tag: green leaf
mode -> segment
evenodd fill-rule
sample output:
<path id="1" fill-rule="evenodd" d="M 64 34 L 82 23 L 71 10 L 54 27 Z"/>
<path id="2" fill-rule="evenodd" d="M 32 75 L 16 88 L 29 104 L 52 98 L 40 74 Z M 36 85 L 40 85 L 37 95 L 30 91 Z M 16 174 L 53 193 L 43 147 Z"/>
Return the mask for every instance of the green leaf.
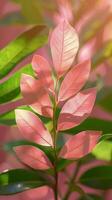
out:
<path id="1" fill-rule="evenodd" d="M 22 8 L 22 12 L 23 16 L 27 19 L 27 22 L 34 23 L 42 23 L 44 19 L 43 20 L 42 11 L 41 9 L 43 8 L 40 8 L 38 1 L 23 0 L 20 0 L 21 8 Z"/>
<path id="2" fill-rule="evenodd" d="M 20 35 L 20 36 L 10 43 L 3 49 L 0 52 L 0 78 L 2 78 L 10 72 L 20 61 L 32 53 L 37 49 L 41 47 L 47 40 L 47 37 L 46 30 L 45 26 L 34 26 L 34 27 Z"/>
<path id="3" fill-rule="evenodd" d="M 16 125 L 15 116 L 15 111 L 13 110 L 11 111 L 0 115 L 0 124 L 3 125 L 8 125 L 9 126 Z M 28 106 L 21 106 L 18 108 L 22 109 L 29 110 L 31 111 L 30 107 Z"/>
<path id="4" fill-rule="evenodd" d="M 86 196 L 82 196 L 82 197 L 78 199 L 80 200 L 104 200 L 103 197 L 97 195 L 91 194 L 86 194 Z"/>
<path id="5" fill-rule="evenodd" d="M 69 160 L 65 159 L 59 159 L 57 163 L 57 169 L 58 171 L 62 171 L 64 169 L 70 164 L 74 162 L 74 161 Z"/>
<path id="6" fill-rule="evenodd" d="M 112 140 L 112 134 L 104 134 L 103 136 L 102 134 L 99 141 Z"/>
<path id="7" fill-rule="evenodd" d="M 99 33 L 99 31 L 103 30 L 103 29 L 105 26 L 107 22 L 110 15 L 110 14 L 108 11 L 104 16 L 102 11 L 100 11 L 99 13 L 98 11 L 98 14 L 94 16 L 86 23 L 85 24 L 82 31 L 81 32 L 80 39 L 81 37 L 81 43 L 82 45 L 87 42 L 94 37 Z"/>
<path id="8" fill-rule="evenodd" d="M 98 144 L 97 144 L 95 148 L 92 152 L 93 155 L 98 159 L 108 161 L 112 161 L 112 142 L 110 141 L 102 141 Z"/>
<path id="9" fill-rule="evenodd" d="M 0 115 L 0 124 L 4 125 L 13 126 L 11 125 L 16 125 L 15 116 L 15 112 L 16 111 L 12 110 L 8 112 Z M 28 110 L 33 112 L 42 120 L 46 127 L 49 131 L 49 133 L 52 129 L 52 123 L 51 119 L 47 118 L 44 117 L 36 113 L 28 106 L 21 106 L 17 108 L 22 109 Z"/>
<path id="10" fill-rule="evenodd" d="M 95 167 L 90 169 L 83 174 L 82 175 L 79 180 L 80 182 L 81 183 L 85 185 L 93 188 L 107 190 L 107 189 L 111 189 L 112 187 L 112 166 L 107 166 L 102 165 L 102 166 Z"/>
<path id="11" fill-rule="evenodd" d="M 72 181 L 69 183 L 70 191 L 73 192 L 77 192 L 81 195 L 84 195 L 85 197 L 85 192 L 83 191 L 81 187 L 75 184 L 74 181 Z"/>
<path id="12" fill-rule="evenodd" d="M 18 4 L 19 3 L 20 4 L 22 12 L 23 15 L 26 20 L 27 23 L 34 24 L 36 23 L 41 24 L 45 23 L 46 20 L 47 22 L 50 17 L 47 15 L 46 14 L 49 10 L 52 11 L 53 11 L 56 6 L 56 3 L 54 1 L 50 0 L 37 0 L 39 1 L 35 0 L 31 1 L 32 0 L 16 0 Z M 55 10 L 56 12 L 56 9 Z"/>
<path id="13" fill-rule="evenodd" d="M 94 161 L 95 157 L 90 153 L 91 154 L 87 154 L 87 155 L 83 157 L 79 160 L 77 161 L 81 164 L 79 165 L 86 165 L 86 164 L 91 162 Z"/>
<path id="14" fill-rule="evenodd" d="M 0 85 L 0 104 L 5 103 L 9 101 L 13 100 L 19 96 L 20 96 L 20 82 L 21 74 L 24 73 L 31 75 L 33 75 L 33 71 L 31 65 L 29 65 L 31 64 L 27 65 L 13 74 L 10 78 L 1 84 Z"/>
<path id="15" fill-rule="evenodd" d="M 97 104 L 101 107 L 106 111 L 110 113 L 112 113 L 112 102 L 111 104 L 112 100 L 112 88 L 110 87 L 105 87 L 100 91 L 99 96 L 99 98 Z"/>
<path id="16" fill-rule="evenodd" d="M 106 97 L 110 95 L 112 95 L 112 89 L 109 85 L 109 87 L 104 85 L 104 80 L 102 80 L 103 84 L 102 83 L 102 88 L 98 91 L 97 96 L 96 102 L 99 106 L 100 105 L 100 101 L 101 101 Z"/>
<path id="17" fill-rule="evenodd" d="M 110 121 L 100 119 L 96 118 L 89 118 L 87 119 L 80 125 L 76 127 L 69 130 L 65 131 L 65 133 L 70 134 L 77 134 L 79 132 L 86 130 L 93 130 L 102 131 L 104 135 L 105 134 L 108 133 L 112 133 L 112 122 Z"/>
<path id="18" fill-rule="evenodd" d="M 19 11 L 14 11 L 16 12 L 12 12 L 6 15 L 0 19 L 0 25 L 10 25 L 15 24 L 13 25 L 18 24 L 23 24 L 24 23 L 25 25 L 25 19 L 24 18 Z"/>
<path id="19" fill-rule="evenodd" d="M 97 51 L 93 57 L 92 64 L 92 65 L 94 68 L 106 60 L 112 57 L 112 40 L 110 40 L 104 44 L 102 48 Z"/>
<path id="20" fill-rule="evenodd" d="M 14 111 L 11 111 L 0 115 L 0 124 L 2 125 L 6 125 L 11 126 L 16 124 L 15 118 L 15 114 Z"/>
<path id="21" fill-rule="evenodd" d="M 48 185 L 51 186 L 50 180 L 48 180 L 48 174 L 46 177 L 46 174 L 42 171 L 37 171 L 21 169 L 14 169 L 0 174 L 0 195 L 9 195 L 21 192 L 34 188 L 40 187 L 44 185 Z"/>

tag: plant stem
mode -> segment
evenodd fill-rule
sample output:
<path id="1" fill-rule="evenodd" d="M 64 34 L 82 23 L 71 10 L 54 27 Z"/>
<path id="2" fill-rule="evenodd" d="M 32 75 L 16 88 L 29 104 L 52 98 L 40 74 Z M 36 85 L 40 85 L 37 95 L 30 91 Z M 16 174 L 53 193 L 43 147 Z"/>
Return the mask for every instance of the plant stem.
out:
<path id="1" fill-rule="evenodd" d="M 69 197 L 71 193 L 71 185 L 74 184 L 74 181 L 76 177 L 80 167 L 80 162 L 78 162 L 75 170 L 74 173 L 69 182 L 68 189 L 63 199 L 64 200 L 68 200 Z"/>
<path id="2" fill-rule="evenodd" d="M 58 178 L 57 165 L 57 156 L 56 149 L 56 145 L 54 146 L 55 156 L 54 168 L 55 178 L 55 192 L 54 190 L 55 196 L 55 200 L 59 199 L 58 198 Z"/>
<path id="3" fill-rule="evenodd" d="M 53 136 L 54 150 L 55 156 L 54 167 L 55 179 L 55 183 L 54 194 L 55 200 L 58 200 L 58 179 L 57 164 L 57 155 L 56 146 L 57 134 L 56 129 L 57 127 L 55 115 L 56 113 L 56 104 L 54 101 L 53 115 Z"/>
<path id="4" fill-rule="evenodd" d="M 55 200 L 58 200 L 58 175 L 56 167 L 56 165 L 54 171 L 55 169 L 55 191 L 54 192 Z"/>

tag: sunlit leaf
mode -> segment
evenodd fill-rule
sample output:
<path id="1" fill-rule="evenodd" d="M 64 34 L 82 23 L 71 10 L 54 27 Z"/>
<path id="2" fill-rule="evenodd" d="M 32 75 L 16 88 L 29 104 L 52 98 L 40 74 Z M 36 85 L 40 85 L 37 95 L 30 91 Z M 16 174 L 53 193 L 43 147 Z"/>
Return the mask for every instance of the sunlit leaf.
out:
<path id="1" fill-rule="evenodd" d="M 77 126 L 81 123 L 88 117 L 92 110 L 93 106 L 95 102 L 96 94 L 96 90 L 93 88 L 85 90 L 84 90 L 73 97 L 66 102 L 62 108 L 62 109 L 59 116 L 58 123 L 58 130 L 66 130 Z"/>
<path id="2" fill-rule="evenodd" d="M 79 47 L 79 43 L 78 36 L 75 30 L 68 22 L 64 21 L 62 21 L 53 31 L 51 34 L 50 40 L 50 44 L 52 56 L 53 62 L 55 68 L 56 74 L 60 76 L 61 75 L 68 70 L 71 66 L 74 60 L 77 53 Z"/>
<path id="3" fill-rule="evenodd" d="M 40 120 L 38 116 L 36 116 L 33 112 L 24 110 L 22 109 L 16 109 L 15 112 L 16 122 L 19 129 L 23 137 L 27 139 L 28 140 L 30 140 L 39 144 L 47 146 L 52 146 L 53 144 L 52 138 L 51 135 L 45 127 L 41 120 Z"/>
<path id="4" fill-rule="evenodd" d="M 41 115 L 48 117 L 52 117 L 52 107 L 50 99 L 45 87 L 43 87 L 43 85 L 40 79 L 38 79 L 38 80 L 31 76 L 26 74 L 22 74 L 21 80 L 20 83 L 21 92 L 24 98 L 27 105 L 30 105 L 33 110 Z"/>
<path id="5" fill-rule="evenodd" d="M 4 82 L 0 84 L 0 104 L 13 100 L 18 97 L 20 96 L 20 82 L 21 74 L 24 73 L 30 74 L 33 75 L 33 71 L 31 65 L 29 65 L 31 64 L 27 65 L 13 74 L 9 79 Z"/>
<path id="6" fill-rule="evenodd" d="M 61 100 L 62 102 L 68 99 L 73 96 L 78 92 L 80 91 L 80 90 L 84 85 L 88 79 L 90 72 L 91 64 L 90 60 L 85 60 L 85 61 L 77 65 L 72 67 L 72 68 L 66 75 L 63 81 L 62 82 L 59 92 L 58 99 L 59 103 Z M 69 85 L 68 83 L 69 81 Z"/>
<path id="7" fill-rule="evenodd" d="M 32 60 L 32 66 L 34 71 L 36 75 L 39 79 L 44 87 L 48 90 L 51 90 L 55 88 L 53 87 L 54 85 L 52 77 L 52 67 L 50 66 L 48 61 L 43 57 L 39 55 L 34 55 L 33 59 Z"/>
<path id="8" fill-rule="evenodd" d="M 24 145 L 20 146 L 16 147 L 15 146 L 14 151 L 17 157 L 21 162 L 30 167 L 37 170 L 37 169 L 44 170 L 51 168 L 52 168 L 52 165 L 45 153 L 40 149 L 30 145 Z M 26 153 L 23 153 L 24 152 Z"/>
<path id="9" fill-rule="evenodd" d="M 23 59 L 27 56 L 34 52 L 37 48 L 41 47 L 46 41 L 47 40 L 47 36 L 45 32 L 46 29 L 45 26 L 34 26 L 34 27 L 30 29 L 22 34 L 17 38 L 6 46 L 5 48 L 0 51 L 0 78 L 2 78 L 10 72 L 16 65 L 17 64 Z"/>
<path id="10" fill-rule="evenodd" d="M 13 110 L 10 111 L 0 115 L 0 124 L 2 125 L 6 125 L 11 126 L 16 124 L 15 115 L 15 111 Z M 18 107 L 25 110 L 32 110 L 27 106 L 20 106 L 22 107 Z"/>
<path id="11" fill-rule="evenodd" d="M 52 163 L 54 160 L 54 152 L 52 148 L 48 146 L 44 146 L 30 141 L 24 140 L 15 140 L 17 141 L 12 141 L 7 143 L 3 145 L 3 149 L 8 152 L 11 151 L 13 151 L 13 147 L 14 148 L 22 146 L 32 146 L 37 148 L 43 151 L 47 156 Z"/>
<path id="12" fill-rule="evenodd" d="M 71 135 L 69 139 L 62 148 L 59 154 L 60 157 L 67 159 L 78 159 L 82 157 L 83 157 L 91 152 L 97 143 L 100 137 L 100 135 L 101 133 L 97 131 L 84 131 L 82 132 L 81 132 L 73 136 L 72 137 Z"/>
<path id="13" fill-rule="evenodd" d="M 15 125 L 16 124 L 15 117 L 15 111 L 13 110 L 10 111 L 0 115 L 0 124 L 5 125 L 12 126 L 10 125 Z M 41 116 L 36 113 L 34 113 L 38 115 L 37 116 L 42 120 L 44 124 L 50 132 L 52 129 L 52 121 L 48 118 Z M 28 106 L 22 106 L 17 108 L 31 111 L 33 110 Z"/>
<path id="14" fill-rule="evenodd" d="M 102 141 L 98 144 L 97 145 L 95 148 L 92 153 L 97 159 L 102 160 L 108 161 L 112 161 L 112 142 L 110 141 Z"/>

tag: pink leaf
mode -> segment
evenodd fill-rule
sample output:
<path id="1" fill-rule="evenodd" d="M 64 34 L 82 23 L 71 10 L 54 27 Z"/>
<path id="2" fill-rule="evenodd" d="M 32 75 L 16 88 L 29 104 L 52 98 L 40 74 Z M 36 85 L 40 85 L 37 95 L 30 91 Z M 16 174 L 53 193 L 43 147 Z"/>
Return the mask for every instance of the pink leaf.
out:
<path id="1" fill-rule="evenodd" d="M 53 191 L 50 187 L 46 186 L 41 186 L 43 187 L 39 187 L 35 189 L 29 190 L 26 191 L 28 192 L 23 192 L 22 195 L 22 199 L 18 199 L 21 200 L 27 199 L 30 200 L 37 200 L 37 196 L 38 196 L 38 200 L 52 199 L 53 200 L 54 196 Z M 11 199 L 6 199 L 9 200 Z M 12 198 L 11 200 L 13 200 Z M 15 200 L 17 200 L 16 198 Z"/>
<path id="2" fill-rule="evenodd" d="M 53 62 L 55 69 L 58 75 L 62 75 L 65 71 L 69 69 L 73 62 L 79 47 L 79 42 L 77 34 L 74 28 L 66 21 L 62 21 L 54 30 L 52 33 L 50 43 L 51 50 L 52 54 Z"/>
<path id="3" fill-rule="evenodd" d="M 50 134 L 44 126 L 40 119 L 33 113 L 29 111 L 17 109 L 15 112 L 16 116 L 16 119 L 17 125 L 22 134 L 23 137 L 29 140 L 39 144 L 48 146 L 52 145 L 52 139 Z"/>
<path id="4" fill-rule="evenodd" d="M 31 76 L 30 75 L 22 74 L 21 81 L 20 85 L 22 94 L 26 101 L 26 103 L 31 105 L 32 109 L 34 109 L 35 112 L 39 112 L 38 113 L 47 117 L 52 117 L 52 113 L 51 102 L 48 94 L 44 87 L 42 86 L 41 81 L 35 79 Z"/>
<path id="5" fill-rule="evenodd" d="M 90 60 L 87 60 L 83 62 L 82 63 L 77 65 L 78 66 L 75 66 L 68 72 L 63 81 L 60 88 L 58 100 L 60 102 L 62 102 L 73 96 L 83 87 L 87 80 L 89 76 L 91 64 Z"/>
<path id="6" fill-rule="evenodd" d="M 78 125 L 88 117 L 91 112 L 95 102 L 96 95 L 96 91 L 94 88 L 92 89 L 85 90 L 79 93 L 74 97 L 67 101 L 64 105 L 61 111 L 58 121 L 58 130 L 64 130 L 69 129 Z"/>
<path id="7" fill-rule="evenodd" d="M 97 143 L 100 137 L 101 133 L 102 132 L 96 131 L 84 131 L 77 134 L 78 135 L 70 136 L 70 138 L 65 144 L 61 150 L 60 154 L 58 155 L 61 157 L 69 159 L 77 159 L 82 157 L 86 155 L 91 152 Z"/>
<path id="8" fill-rule="evenodd" d="M 53 82 L 52 75 L 51 66 L 50 68 L 49 64 L 46 59 L 41 56 L 37 55 L 34 55 L 32 62 L 32 64 L 33 68 L 37 75 L 37 76 L 42 83 L 44 87 L 46 87 L 48 90 L 51 89 L 53 90 Z"/>
<path id="9" fill-rule="evenodd" d="M 16 147 L 15 146 L 14 150 L 16 153 L 18 157 L 22 162 L 31 167 L 35 169 L 47 169 L 51 167 L 52 167 L 52 165 L 48 159 L 44 152 L 39 149 L 35 148 L 37 147 L 28 146 L 24 145 L 26 146 Z"/>

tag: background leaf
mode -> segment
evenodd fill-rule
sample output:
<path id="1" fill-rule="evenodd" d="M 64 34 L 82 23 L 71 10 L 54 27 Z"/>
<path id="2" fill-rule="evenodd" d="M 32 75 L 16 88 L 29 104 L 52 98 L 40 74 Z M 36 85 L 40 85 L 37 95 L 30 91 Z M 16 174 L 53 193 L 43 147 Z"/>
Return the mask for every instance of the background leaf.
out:
<path id="1" fill-rule="evenodd" d="M 75 162 L 70 160 L 64 159 L 59 159 L 57 165 L 57 169 L 58 171 L 62 171 L 64 169 L 70 164 L 73 162 Z"/>
<path id="2" fill-rule="evenodd" d="M 13 74 L 9 79 L 4 82 L 0 84 L 0 104 L 5 103 L 9 101 L 13 100 L 18 97 L 20 96 L 20 81 L 21 75 L 22 73 L 26 73 L 32 75 L 33 75 L 33 71 L 31 65 L 29 65 L 31 64 L 27 65 Z"/>
<path id="3" fill-rule="evenodd" d="M 34 52 L 37 48 L 41 47 L 47 40 L 47 36 L 45 32 L 46 29 L 45 26 L 36 26 L 23 33 L 17 38 L 0 51 L 0 78 L 2 78 L 10 72 L 16 65 L 17 64 L 23 59 L 27 56 Z"/>
<path id="4" fill-rule="evenodd" d="M 81 200 L 104 200 L 104 198 L 103 197 L 92 194 L 87 194 L 87 195 L 80 198 L 78 199 Z"/>
<path id="5" fill-rule="evenodd" d="M 112 88 L 110 87 L 106 87 L 102 88 L 102 89 L 99 94 L 99 98 L 97 103 L 99 103 L 97 104 L 101 106 L 99 107 L 101 107 L 106 111 L 109 113 L 112 113 L 112 102 L 111 104 L 112 100 Z"/>
<path id="6" fill-rule="evenodd" d="M 112 187 L 112 166 L 105 166 L 107 165 L 103 166 L 104 165 L 96 167 L 90 169 L 83 174 L 82 175 L 80 178 L 80 182 L 85 185 L 93 188 L 107 190 L 107 189 L 111 189 Z"/>
<path id="7" fill-rule="evenodd" d="M 15 116 L 15 111 L 13 110 L 10 111 L 0 115 L 0 124 L 4 125 L 13 126 L 11 125 L 16 125 Z M 52 129 L 52 121 L 50 119 L 40 115 L 36 113 L 28 106 L 21 106 L 17 108 L 21 109 L 28 110 L 33 112 L 42 120 L 46 127 L 49 131 L 50 133 Z"/>
<path id="8" fill-rule="evenodd" d="M 0 19 L 0 26 L 3 25 L 10 25 L 18 23 L 19 24 L 25 24 L 25 20 L 23 16 L 22 16 L 20 12 L 16 11 L 11 13 L 10 13 Z"/>
<path id="9" fill-rule="evenodd" d="M 100 66 L 98 65 L 104 62 L 104 61 L 112 57 L 112 40 L 107 41 L 106 43 L 104 43 L 102 47 L 96 51 L 94 57 L 93 55 L 92 64 L 94 65 L 92 65 L 94 69 L 96 66 Z"/>
<path id="10" fill-rule="evenodd" d="M 101 141 L 99 144 L 98 143 L 92 153 L 97 159 L 108 161 L 112 161 L 112 141 Z"/>
<path id="11" fill-rule="evenodd" d="M 90 20 L 86 22 L 83 28 L 80 36 L 81 40 L 81 44 L 83 44 L 87 42 L 94 37 L 100 32 L 101 32 L 101 29 L 102 31 L 108 21 L 111 20 L 112 16 L 109 12 L 105 13 L 105 15 L 103 15 L 104 10 L 99 10 L 99 12 L 91 18 L 90 16 Z"/>
<path id="12" fill-rule="evenodd" d="M 93 130 L 102 131 L 104 135 L 105 134 L 108 133 L 112 133 L 112 122 L 107 120 L 104 120 L 96 118 L 91 118 L 91 117 L 87 119 L 82 123 L 82 124 L 76 127 L 69 130 L 65 130 L 67 131 L 64 133 L 71 134 L 77 134 L 79 132 L 86 130 Z"/>
<path id="13" fill-rule="evenodd" d="M 21 8 L 21 12 L 20 13 L 24 19 L 25 23 L 36 24 L 36 23 L 41 24 L 42 24 L 48 21 L 49 20 L 51 21 L 50 17 L 47 14 L 48 10 L 52 12 L 53 12 L 55 8 L 56 10 L 56 3 L 54 1 L 50 0 L 45 0 L 47 1 L 41 0 L 32 0 L 34 1 L 26 0 L 11 0 L 13 1 L 19 4 L 20 4 Z"/>
<path id="14" fill-rule="evenodd" d="M 13 126 L 11 125 L 16 125 L 15 116 L 15 112 L 16 111 L 12 110 L 11 111 L 0 115 L 0 124 L 4 125 Z M 27 110 L 32 110 L 27 106 L 21 106 L 23 107 L 19 107 L 19 108 Z"/>
<path id="15" fill-rule="evenodd" d="M 34 171 L 22 169 L 14 169 L 0 174 L 0 195 L 9 195 L 17 193 L 34 188 L 40 187 L 44 185 L 50 185 L 50 180 L 48 181 L 45 173 L 44 172 Z"/>

